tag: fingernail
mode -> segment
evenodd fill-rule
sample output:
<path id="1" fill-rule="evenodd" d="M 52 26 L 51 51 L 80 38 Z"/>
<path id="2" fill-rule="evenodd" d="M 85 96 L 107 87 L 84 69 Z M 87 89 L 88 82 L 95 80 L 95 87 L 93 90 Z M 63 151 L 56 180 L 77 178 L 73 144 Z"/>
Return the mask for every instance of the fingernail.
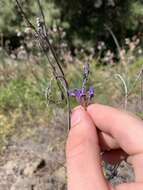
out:
<path id="1" fill-rule="evenodd" d="M 83 115 L 84 111 L 84 109 L 80 106 L 79 106 L 72 111 L 71 122 L 71 127 L 73 127 L 79 124 Z"/>

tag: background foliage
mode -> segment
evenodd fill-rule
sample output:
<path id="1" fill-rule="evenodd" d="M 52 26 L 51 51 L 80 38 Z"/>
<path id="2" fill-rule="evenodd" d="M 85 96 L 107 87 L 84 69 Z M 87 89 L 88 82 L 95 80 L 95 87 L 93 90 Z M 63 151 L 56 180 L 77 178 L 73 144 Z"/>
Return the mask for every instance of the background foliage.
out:
<path id="1" fill-rule="evenodd" d="M 95 88 L 96 95 L 95 101 L 124 108 L 124 104 L 125 92 L 124 87 L 121 81 L 116 79 L 114 75 L 118 74 L 122 76 L 127 86 L 129 92 L 136 80 L 136 85 L 128 99 L 127 109 L 141 116 L 143 115 L 142 84 L 142 74 L 138 78 L 143 62 L 143 52 L 142 48 L 143 44 L 142 38 L 143 32 L 143 0 L 100 0 L 41 0 L 48 30 L 49 38 L 55 49 L 65 73 L 67 79 L 72 89 L 81 87 L 83 63 L 89 61 L 90 65 L 90 82 Z M 44 125 L 49 124 L 53 115 L 57 115 L 57 109 L 67 110 L 65 104 L 61 103 L 60 94 L 57 87 L 56 82 L 52 80 L 51 72 L 47 61 L 40 50 L 38 44 L 32 39 L 35 37 L 31 31 L 27 29 L 26 24 L 21 16 L 14 0 L 0 0 L 0 93 L 0 148 L 10 135 L 22 126 L 26 127 Z M 36 17 L 39 17 L 39 11 L 36 1 L 26 0 L 19 0 L 30 21 L 35 25 L 36 23 Z M 46 91 L 50 87 L 50 95 L 51 100 L 45 99 Z M 73 108 L 77 103 L 73 100 L 71 100 Z"/>
<path id="2" fill-rule="evenodd" d="M 95 46 L 98 40 L 103 40 L 107 42 L 110 46 L 114 44 L 110 34 L 107 30 L 105 26 L 107 25 L 114 33 L 121 45 L 125 37 L 129 37 L 137 33 L 140 34 L 143 29 L 143 0 L 124 0 L 126 1 L 118 0 L 84 0 L 86 1 L 78 0 L 68 1 L 60 0 L 42 0 L 41 2 L 43 6 L 47 24 L 50 27 L 58 26 L 63 27 L 66 32 L 66 38 L 70 46 L 80 46 L 87 47 Z M 22 29 L 24 23 L 18 11 L 14 0 L 1 0 L 0 5 L 0 15 L 1 13 L 0 22 L 0 32 L 4 34 L 4 36 L 9 36 L 16 32 Z M 24 0 L 20 0 L 21 3 L 26 13 L 30 20 L 35 24 L 35 18 L 39 13 L 37 6 L 36 1 Z"/>

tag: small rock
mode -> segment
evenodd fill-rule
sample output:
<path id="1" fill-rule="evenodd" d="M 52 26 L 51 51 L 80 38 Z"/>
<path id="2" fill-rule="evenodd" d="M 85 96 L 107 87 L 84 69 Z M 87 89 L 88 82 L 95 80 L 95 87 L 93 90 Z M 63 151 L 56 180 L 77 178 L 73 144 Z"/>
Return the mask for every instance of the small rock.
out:
<path id="1" fill-rule="evenodd" d="M 32 185 L 32 180 L 28 178 L 25 178 L 19 177 L 14 185 L 13 184 L 10 190 L 32 190 L 33 184 Z"/>
<path id="2" fill-rule="evenodd" d="M 64 167 L 60 167 L 59 169 L 55 171 L 53 175 L 56 181 L 58 181 L 64 183 L 66 182 L 66 171 Z"/>
<path id="3" fill-rule="evenodd" d="M 29 163 L 28 163 L 26 168 L 24 169 L 23 174 L 27 176 L 31 176 L 30 177 L 40 169 L 44 167 L 46 164 L 44 159 L 39 158 L 39 160 L 38 158 L 35 162 Z"/>
<path id="4" fill-rule="evenodd" d="M 122 177 L 124 180 L 125 178 L 125 182 L 133 182 L 135 178 L 133 168 L 132 169 L 131 165 L 127 164 L 124 160 L 120 165 L 120 167 L 118 169 L 118 175 Z"/>
<path id="5" fill-rule="evenodd" d="M 14 171 L 17 167 L 17 162 L 15 161 L 9 161 L 5 164 L 7 165 L 4 165 L 3 169 L 5 170 L 7 174 L 11 174 L 15 172 Z"/>

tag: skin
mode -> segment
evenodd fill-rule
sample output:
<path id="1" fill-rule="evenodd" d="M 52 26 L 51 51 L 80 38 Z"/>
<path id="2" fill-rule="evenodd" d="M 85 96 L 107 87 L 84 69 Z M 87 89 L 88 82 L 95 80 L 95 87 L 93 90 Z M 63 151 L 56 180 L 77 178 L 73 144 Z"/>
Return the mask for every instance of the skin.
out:
<path id="1" fill-rule="evenodd" d="M 143 121 L 129 113 L 124 112 L 111 107 L 98 104 L 93 104 L 88 107 L 86 111 L 83 107 L 79 106 L 73 110 L 72 114 L 71 125 L 72 126 L 68 136 L 66 148 L 67 165 L 68 181 L 68 190 L 134 190 L 143 190 Z M 114 163 L 126 158 L 129 163 L 133 166 L 135 174 L 135 183 L 126 183 L 113 187 L 109 183 L 105 178 L 102 171 L 102 161 L 105 160 Z M 101 151 L 105 151 L 101 158 Z"/>

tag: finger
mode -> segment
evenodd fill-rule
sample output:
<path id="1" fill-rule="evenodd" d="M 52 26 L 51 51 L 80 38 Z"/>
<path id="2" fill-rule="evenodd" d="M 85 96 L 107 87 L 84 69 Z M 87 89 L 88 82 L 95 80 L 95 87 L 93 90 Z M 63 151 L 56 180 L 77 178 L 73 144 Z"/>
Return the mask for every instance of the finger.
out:
<path id="1" fill-rule="evenodd" d="M 112 190 L 143 190 L 143 183 L 132 183 L 128 184 L 122 184 L 117 186 Z"/>
<path id="2" fill-rule="evenodd" d="M 111 164 L 115 164 L 124 160 L 126 160 L 126 159 L 128 156 L 123 150 L 119 149 L 117 150 L 105 151 L 102 155 L 102 159 L 105 161 L 110 163 Z"/>
<path id="3" fill-rule="evenodd" d="M 101 166 L 100 153 L 100 149 L 98 143 L 97 131 L 92 121 L 88 115 L 88 114 L 82 107 L 78 107 L 73 113 L 72 116 L 72 120 L 71 124 L 72 126 L 68 137 L 66 149 L 67 160 L 68 180 L 68 190 L 81 190 L 86 189 L 90 190 L 99 189 L 106 190 L 108 189 L 104 177 Z"/>
<path id="4" fill-rule="evenodd" d="M 99 131 L 98 133 L 99 143 L 102 151 L 111 150 L 112 149 L 116 149 L 120 148 L 119 145 L 115 139 L 110 135 L 106 133 Z"/>
<path id="5" fill-rule="evenodd" d="M 97 104 L 96 104 L 89 106 L 87 110 L 94 122 L 100 130 L 106 133 L 111 135 L 114 139 L 116 139 L 120 146 L 121 147 L 129 154 L 135 154 L 143 152 L 143 122 L 139 119 L 135 118 L 128 114 L 111 107 Z"/>
<path id="6" fill-rule="evenodd" d="M 136 182 L 143 182 L 143 153 L 139 154 L 137 154 L 129 157 L 127 160 L 131 165 L 132 163 L 133 169 L 134 167 L 135 178 Z"/>
<path id="7" fill-rule="evenodd" d="M 94 122 L 97 127 L 102 131 L 110 135 L 115 139 L 116 139 L 121 148 L 128 154 L 131 155 L 130 157 L 132 161 L 135 172 L 137 182 L 143 181 L 143 155 L 142 157 L 143 151 L 143 122 L 139 119 L 135 118 L 128 114 L 118 110 L 111 107 L 110 107 L 97 104 L 89 106 L 87 110 Z M 139 157 L 140 154 L 140 159 Z"/>

